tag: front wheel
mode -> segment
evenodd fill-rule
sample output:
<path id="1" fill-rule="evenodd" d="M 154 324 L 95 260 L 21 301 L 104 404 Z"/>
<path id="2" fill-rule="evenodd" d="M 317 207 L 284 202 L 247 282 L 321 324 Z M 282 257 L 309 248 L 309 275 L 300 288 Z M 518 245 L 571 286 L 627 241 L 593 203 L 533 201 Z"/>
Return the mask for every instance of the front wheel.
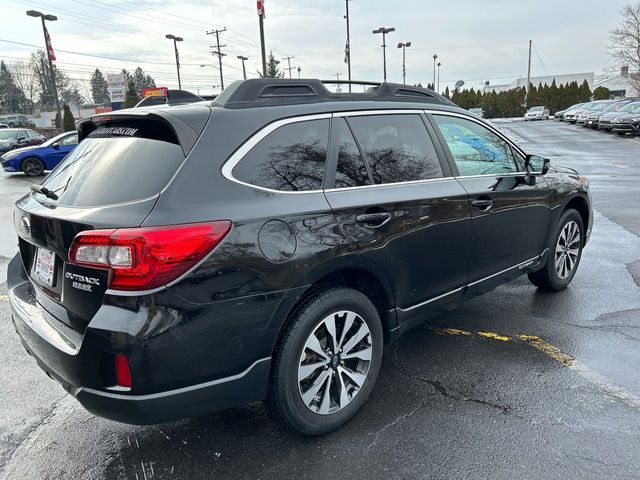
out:
<path id="1" fill-rule="evenodd" d="M 569 209 L 563 213 L 557 224 L 548 246 L 549 252 L 545 266 L 540 270 L 529 274 L 528 277 L 531 283 L 543 290 L 552 291 L 558 291 L 567 287 L 572 280 L 578 268 L 584 244 L 584 228 L 581 216 L 575 209 Z"/>
<path id="2" fill-rule="evenodd" d="M 321 435 L 337 429 L 353 417 L 365 402 L 373 387 L 379 370 L 383 348 L 383 334 L 379 316 L 375 307 L 367 297 L 358 291 L 342 287 L 334 287 L 323 290 L 308 300 L 297 310 L 275 352 L 270 389 L 267 401 L 272 410 L 289 425 L 303 434 L 312 435 Z"/>
<path id="3" fill-rule="evenodd" d="M 44 165 L 40 159 L 32 157 L 30 157 L 22 161 L 21 170 L 28 176 L 41 176 L 44 172 Z"/>

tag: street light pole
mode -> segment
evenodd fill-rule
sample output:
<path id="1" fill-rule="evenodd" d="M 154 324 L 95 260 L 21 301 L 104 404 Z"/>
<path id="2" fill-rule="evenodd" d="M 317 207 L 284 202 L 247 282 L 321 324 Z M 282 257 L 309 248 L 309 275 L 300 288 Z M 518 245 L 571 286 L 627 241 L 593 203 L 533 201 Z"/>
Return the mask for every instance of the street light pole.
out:
<path id="1" fill-rule="evenodd" d="M 433 57 L 434 66 L 433 67 L 433 82 L 432 84 L 434 91 L 436 87 L 436 61 L 438 57 L 437 54 L 434 54 Z"/>
<path id="2" fill-rule="evenodd" d="M 299 65 L 297 68 L 298 75 L 298 79 L 302 78 L 301 77 L 301 68 Z"/>
<path id="3" fill-rule="evenodd" d="M 183 37 L 177 37 L 171 34 L 168 34 L 164 37 L 171 40 L 173 40 L 174 46 L 176 65 L 178 81 L 178 85 L 180 90 L 182 89 L 181 87 L 180 68 L 179 57 L 177 45 L 177 42 L 181 42 L 183 41 Z"/>
<path id="4" fill-rule="evenodd" d="M 441 62 L 438 62 L 437 65 L 437 92 L 440 92 L 440 72 Z"/>
<path id="5" fill-rule="evenodd" d="M 62 127 L 62 117 L 55 78 L 55 72 L 53 66 L 51 55 L 49 51 L 49 41 L 47 37 L 47 32 L 45 22 L 45 20 L 52 21 L 56 21 L 58 17 L 48 14 L 44 14 L 38 11 L 30 10 L 25 13 L 29 16 L 41 18 L 43 33 L 47 50 L 47 55 L 50 72 L 51 84 L 56 103 L 57 113 L 60 123 L 58 127 Z"/>
<path id="6" fill-rule="evenodd" d="M 382 34 L 383 40 L 382 46 L 383 50 L 383 77 L 385 83 L 387 78 L 386 65 L 386 34 L 393 32 L 396 29 L 392 27 L 388 28 L 384 27 L 381 27 L 371 32 L 374 34 Z"/>
<path id="7" fill-rule="evenodd" d="M 349 10 L 349 0 L 345 0 L 346 10 L 346 14 L 344 17 L 346 21 L 347 45 L 346 50 L 347 55 L 346 56 L 348 68 L 348 81 L 351 82 L 351 53 L 350 34 Z M 348 87 L 351 94 L 351 83 L 349 83 Z"/>
<path id="8" fill-rule="evenodd" d="M 406 48 L 411 46 L 411 42 L 406 42 L 404 43 L 400 42 L 402 43 L 398 43 L 398 48 L 402 48 L 402 52 L 403 58 L 402 56 L 403 61 L 402 66 L 403 80 L 403 84 L 406 84 L 406 65 L 405 52 Z"/>
<path id="9" fill-rule="evenodd" d="M 242 61 L 243 77 L 245 81 L 247 78 L 245 66 L 245 61 L 249 58 L 241 55 L 239 55 L 236 57 Z"/>

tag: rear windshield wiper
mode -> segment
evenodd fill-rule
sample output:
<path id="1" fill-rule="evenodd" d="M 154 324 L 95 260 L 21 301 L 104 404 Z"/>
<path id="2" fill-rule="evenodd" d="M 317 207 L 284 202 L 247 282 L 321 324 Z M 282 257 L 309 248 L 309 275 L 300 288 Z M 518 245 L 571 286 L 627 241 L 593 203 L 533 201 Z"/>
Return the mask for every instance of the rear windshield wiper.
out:
<path id="1" fill-rule="evenodd" d="M 58 200 L 59 197 L 56 193 L 41 185 L 31 185 L 31 191 L 33 192 L 40 193 L 53 200 Z"/>

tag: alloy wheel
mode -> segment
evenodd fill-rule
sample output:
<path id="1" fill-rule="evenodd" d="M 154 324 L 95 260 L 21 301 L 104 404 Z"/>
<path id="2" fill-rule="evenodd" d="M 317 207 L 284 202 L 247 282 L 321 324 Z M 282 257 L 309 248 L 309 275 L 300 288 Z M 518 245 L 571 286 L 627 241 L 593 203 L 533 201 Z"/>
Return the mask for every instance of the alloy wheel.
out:
<path id="1" fill-rule="evenodd" d="M 555 267 L 556 273 L 560 279 L 564 280 L 570 275 L 576 266 L 580 250 L 581 237 L 579 227 L 575 221 L 569 221 L 564 225 L 558 238 L 555 250 Z"/>
<path id="2" fill-rule="evenodd" d="M 373 349 L 371 339 L 371 333 L 367 324 L 359 315 L 351 311 L 338 311 L 327 316 L 317 325 L 307 339 L 301 353 L 298 369 L 298 389 L 303 403 L 314 413 L 324 415 L 332 414 L 346 407 L 358 393 L 364 384 L 370 369 Z"/>
<path id="3" fill-rule="evenodd" d="M 37 176 L 41 174 L 42 170 L 39 161 L 34 159 L 25 160 L 23 168 L 25 173 L 30 176 Z"/>

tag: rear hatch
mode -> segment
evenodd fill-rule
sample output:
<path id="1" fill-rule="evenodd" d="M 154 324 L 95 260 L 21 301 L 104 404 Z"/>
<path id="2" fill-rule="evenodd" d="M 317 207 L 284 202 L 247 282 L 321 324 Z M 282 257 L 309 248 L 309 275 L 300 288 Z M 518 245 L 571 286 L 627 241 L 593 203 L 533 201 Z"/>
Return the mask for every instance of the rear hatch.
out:
<path id="1" fill-rule="evenodd" d="M 36 299 L 47 311 L 74 329 L 83 332 L 90 321 L 102 304 L 109 280 L 109 270 L 69 264 L 69 250 L 78 232 L 99 229 L 113 229 L 140 226 L 153 208 L 161 192 L 176 174 L 206 123 L 211 110 L 207 108 L 197 116 L 196 128 L 187 128 L 185 122 L 169 114 L 146 112 L 93 117 L 79 124 L 80 143 L 77 148 L 57 166 L 43 182 L 39 192 L 33 192 L 17 201 L 14 215 L 15 227 L 19 237 L 19 249 L 25 272 L 29 276 Z"/>

